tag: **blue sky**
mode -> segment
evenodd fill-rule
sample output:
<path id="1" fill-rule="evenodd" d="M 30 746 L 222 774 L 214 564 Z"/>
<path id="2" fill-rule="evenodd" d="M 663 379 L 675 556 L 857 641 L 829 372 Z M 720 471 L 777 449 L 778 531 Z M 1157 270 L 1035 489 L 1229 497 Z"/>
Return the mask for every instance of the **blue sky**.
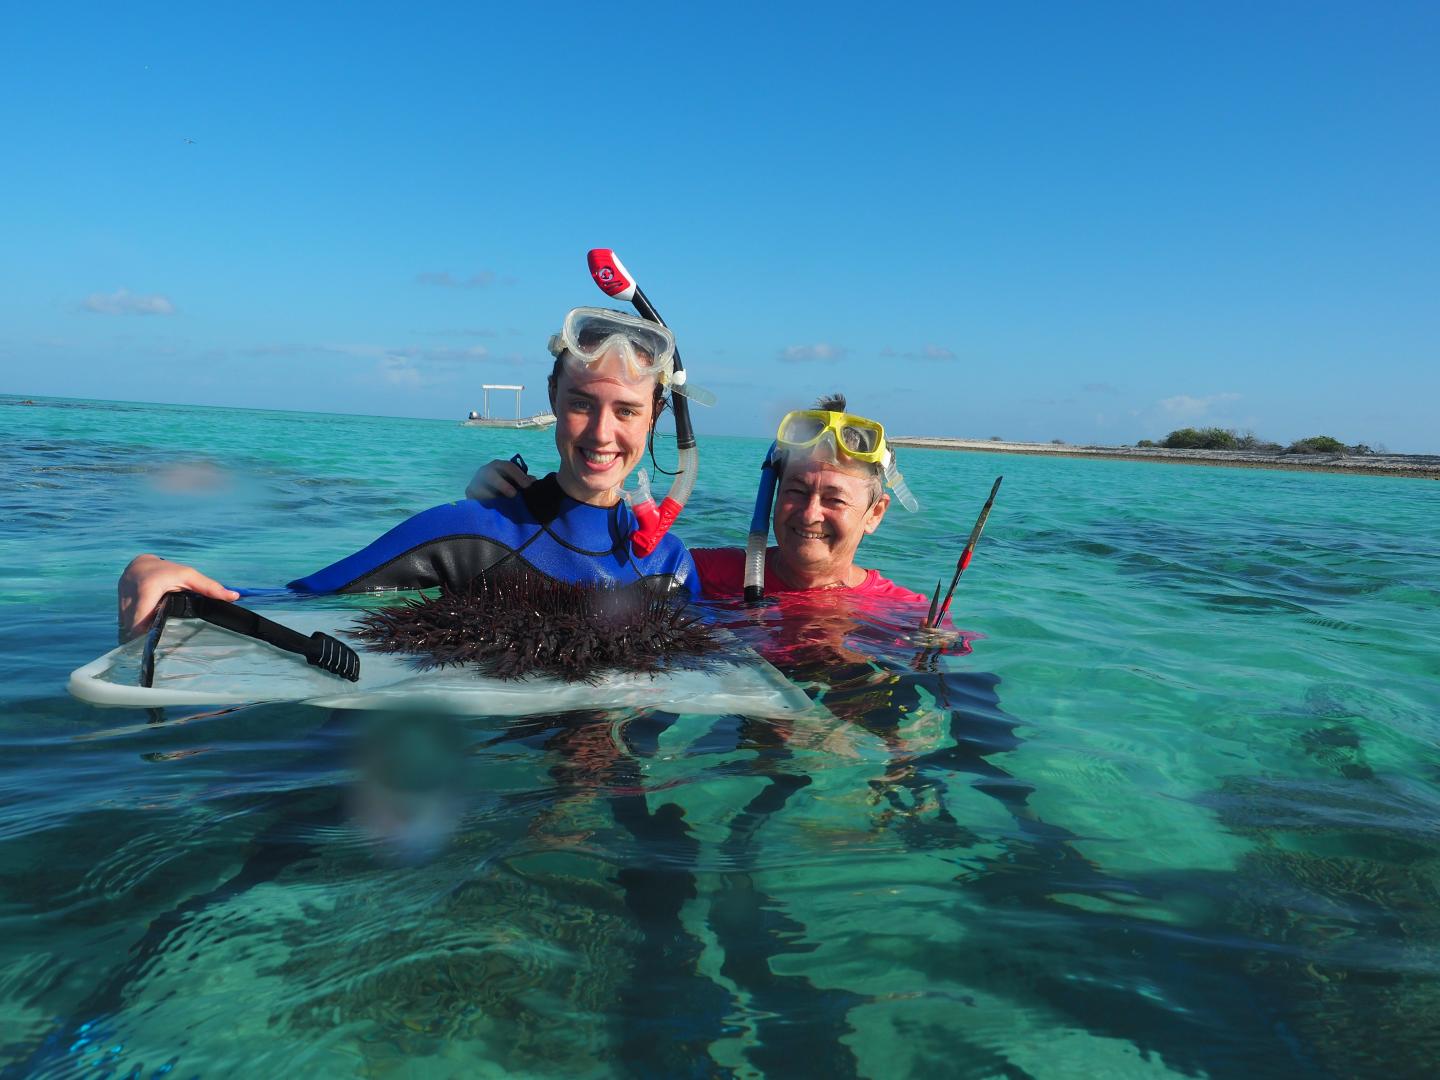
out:
<path id="1" fill-rule="evenodd" d="M 973 5 L 383 5 L 12 5 L 0 25 L 0 193 L 0 392 L 457 418 L 479 403 L 481 382 L 526 382 L 526 407 L 540 408 L 548 338 L 569 306 L 605 302 L 584 271 L 589 246 L 614 246 L 676 331 L 690 370 L 721 399 L 696 417 L 700 433 L 769 434 L 782 411 L 835 387 L 896 433 L 1126 443 L 1192 424 L 1247 428 L 1280 441 L 1321 433 L 1409 452 L 1440 452 L 1433 418 L 1440 395 L 1440 212 L 1434 185 L 1440 170 L 1440 7 L 1430 3 L 1134 3 Z"/>

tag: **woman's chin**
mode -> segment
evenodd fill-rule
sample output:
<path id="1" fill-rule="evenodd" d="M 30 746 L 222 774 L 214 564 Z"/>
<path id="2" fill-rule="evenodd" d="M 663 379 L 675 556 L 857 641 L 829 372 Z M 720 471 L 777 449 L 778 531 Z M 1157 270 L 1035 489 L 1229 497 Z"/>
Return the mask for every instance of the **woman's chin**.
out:
<path id="1" fill-rule="evenodd" d="M 618 493 L 623 481 L 619 470 L 613 467 L 602 472 L 566 470 L 560 477 L 561 489 L 578 501 L 595 504 L 610 505 L 619 497 Z"/>

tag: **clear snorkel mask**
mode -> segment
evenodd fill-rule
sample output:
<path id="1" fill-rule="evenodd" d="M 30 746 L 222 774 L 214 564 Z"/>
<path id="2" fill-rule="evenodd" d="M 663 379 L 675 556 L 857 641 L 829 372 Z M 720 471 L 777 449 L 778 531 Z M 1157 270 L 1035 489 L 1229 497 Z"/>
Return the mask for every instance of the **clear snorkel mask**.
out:
<path id="1" fill-rule="evenodd" d="M 883 426 L 872 420 L 847 413 L 815 409 L 791 411 L 783 418 L 764 462 L 746 548 L 744 590 L 745 601 L 757 603 L 763 598 L 765 553 L 768 540 L 775 489 L 789 453 L 819 454 L 843 466 L 847 459 L 875 469 L 896 498 L 909 511 L 918 511 L 919 505 L 898 469 L 895 454 L 886 443 Z"/>
<path id="2" fill-rule="evenodd" d="M 595 370 L 596 365 L 612 355 L 619 360 L 626 381 L 637 383 L 656 381 L 664 388 L 703 404 L 713 404 L 714 397 L 706 391 L 687 385 L 683 369 L 677 369 L 675 362 L 676 349 L 674 336 L 667 327 L 626 313 L 603 308 L 579 307 L 567 313 L 561 331 L 550 338 L 548 348 L 553 357 L 562 357 L 572 373 L 579 374 Z"/>

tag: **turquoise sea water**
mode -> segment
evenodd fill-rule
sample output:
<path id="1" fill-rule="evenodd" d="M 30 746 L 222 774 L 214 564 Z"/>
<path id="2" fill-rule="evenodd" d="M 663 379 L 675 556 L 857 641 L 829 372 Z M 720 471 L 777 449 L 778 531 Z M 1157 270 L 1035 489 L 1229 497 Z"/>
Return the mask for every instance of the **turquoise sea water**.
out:
<path id="1" fill-rule="evenodd" d="M 948 574 L 995 474 L 1006 479 L 983 543 L 957 594 L 955 622 L 982 635 L 968 656 L 920 657 L 902 629 L 835 618 L 814 634 L 769 616 L 756 630 L 792 645 L 780 665 L 827 707 L 802 723 L 616 712 L 514 719 L 373 717 L 278 705 L 146 713 L 88 708 L 65 695 L 66 674 L 114 644 L 114 579 L 130 554 L 152 549 L 241 584 L 275 585 L 352 550 L 412 512 L 459 495 L 476 464 L 520 450 L 538 473 L 555 462 L 549 433 L 489 432 L 444 422 L 0 397 L 0 1071 L 7 1075 L 1023 1076 L 1426 1076 L 1440 1049 L 1440 488 L 1418 480 L 924 451 L 901 456 L 922 514 L 891 513 L 861 559 L 922 592 Z M 759 440 L 704 438 L 699 486 L 679 531 L 692 546 L 742 543 L 763 444 Z"/>

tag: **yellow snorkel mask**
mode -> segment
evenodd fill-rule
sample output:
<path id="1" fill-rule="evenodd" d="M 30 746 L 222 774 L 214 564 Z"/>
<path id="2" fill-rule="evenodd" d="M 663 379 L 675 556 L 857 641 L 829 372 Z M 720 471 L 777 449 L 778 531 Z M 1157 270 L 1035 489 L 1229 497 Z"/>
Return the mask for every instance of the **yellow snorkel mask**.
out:
<path id="1" fill-rule="evenodd" d="M 818 445 L 827 433 L 831 435 L 837 448 L 850 458 L 870 464 L 883 465 L 887 450 L 883 426 L 874 421 L 847 413 L 821 410 L 797 410 L 789 413 L 782 419 L 775 440 L 780 447 L 791 449 L 808 449 Z"/>
<path id="2" fill-rule="evenodd" d="M 811 450 L 828 437 L 839 454 L 858 462 L 876 466 L 883 472 L 884 483 L 907 510 L 918 511 L 918 502 L 908 488 L 896 465 L 895 455 L 887 444 L 883 425 L 875 421 L 849 413 L 821 410 L 796 410 L 785 415 L 780 422 L 775 441 L 778 450 Z"/>

